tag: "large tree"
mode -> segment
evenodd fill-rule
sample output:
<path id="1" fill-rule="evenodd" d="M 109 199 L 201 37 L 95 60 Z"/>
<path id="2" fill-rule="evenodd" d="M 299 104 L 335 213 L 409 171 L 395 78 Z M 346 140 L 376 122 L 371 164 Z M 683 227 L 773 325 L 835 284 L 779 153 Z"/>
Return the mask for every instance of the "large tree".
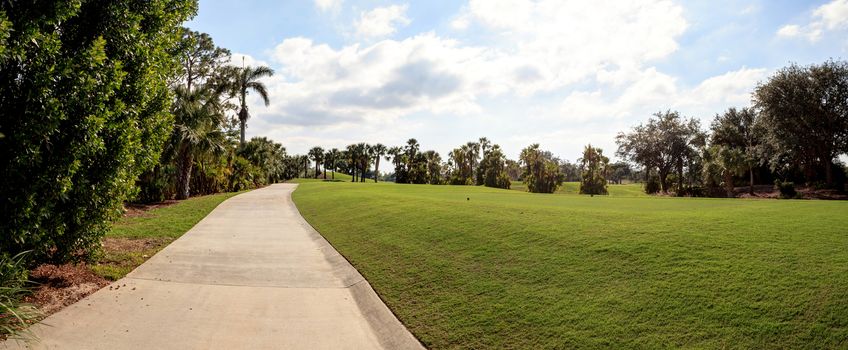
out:
<path id="1" fill-rule="evenodd" d="M 177 0 L 82 0 L 78 1 L 1 1 L 0 10 L 6 19 L 0 27 L 0 130 L 4 136 L 0 143 L 0 254 L 10 254 L 33 249 L 32 257 L 65 260 L 92 252 L 114 219 L 119 215 L 122 202 L 133 194 L 135 180 L 141 172 L 156 164 L 174 121 L 168 110 L 171 103 L 168 81 L 174 78 L 179 64 L 174 54 L 182 29 L 181 24 L 196 12 L 197 1 Z"/>
<path id="2" fill-rule="evenodd" d="M 763 140 L 772 151 L 768 159 L 773 170 L 779 171 L 793 167 L 801 167 L 809 183 L 821 178 L 817 174 L 824 173 L 824 179 L 829 185 L 834 185 L 834 161 L 839 155 L 848 152 L 848 62 L 830 60 L 820 64 L 807 66 L 791 65 L 777 71 L 764 83 L 758 85 L 753 94 L 754 105 L 759 111 L 759 122 L 765 133 Z"/>
<path id="3" fill-rule="evenodd" d="M 740 110 L 731 108 L 724 113 L 716 116 L 710 127 L 710 145 L 715 148 L 712 151 L 712 159 L 718 162 L 719 167 L 725 172 L 723 180 L 728 191 L 728 195 L 732 195 L 733 189 L 733 177 L 745 171 L 748 173 L 749 183 L 749 194 L 754 195 L 754 169 L 759 164 L 758 160 L 757 149 L 759 141 L 758 133 L 755 127 L 756 114 L 751 108 L 744 108 Z"/>
<path id="4" fill-rule="evenodd" d="M 646 181 L 654 169 L 658 175 L 662 190 L 667 193 L 670 188 L 669 177 L 673 172 L 677 172 L 677 188 L 678 194 L 682 194 L 685 180 L 684 168 L 690 168 L 690 172 L 698 173 L 692 169 L 696 165 L 701 149 L 705 146 L 706 136 L 700 129 L 700 125 L 697 119 L 681 117 L 677 111 L 656 112 L 645 124 L 641 124 L 635 127 L 628 133 L 619 133 L 615 139 L 618 146 L 617 154 L 623 158 L 645 167 Z"/>
<path id="5" fill-rule="evenodd" d="M 270 103 L 266 85 L 259 80 L 262 78 L 273 76 L 274 72 L 271 68 L 264 66 L 254 67 L 248 66 L 234 69 L 232 75 L 232 81 L 234 92 L 238 98 L 239 104 L 239 108 L 238 117 L 240 129 L 240 142 L 243 144 L 245 140 L 246 123 L 250 116 L 247 104 L 247 95 L 251 92 L 257 93 L 267 107 Z"/>

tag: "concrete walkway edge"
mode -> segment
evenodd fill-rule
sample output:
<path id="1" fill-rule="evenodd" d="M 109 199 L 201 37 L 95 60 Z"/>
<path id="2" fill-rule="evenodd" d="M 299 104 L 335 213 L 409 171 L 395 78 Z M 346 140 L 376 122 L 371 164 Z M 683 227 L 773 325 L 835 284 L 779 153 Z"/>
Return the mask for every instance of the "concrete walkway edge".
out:
<path id="1" fill-rule="evenodd" d="M 301 223 L 307 230 L 312 237 L 321 247 L 327 261 L 331 264 L 340 267 L 336 271 L 340 279 L 352 282 L 348 287 L 363 315 L 376 334 L 381 345 L 387 349 L 424 349 L 423 345 L 408 330 L 383 301 L 369 283 L 350 263 L 346 258 L 342 255 L 312 226 L 303 217 L 297 208 Z"/>

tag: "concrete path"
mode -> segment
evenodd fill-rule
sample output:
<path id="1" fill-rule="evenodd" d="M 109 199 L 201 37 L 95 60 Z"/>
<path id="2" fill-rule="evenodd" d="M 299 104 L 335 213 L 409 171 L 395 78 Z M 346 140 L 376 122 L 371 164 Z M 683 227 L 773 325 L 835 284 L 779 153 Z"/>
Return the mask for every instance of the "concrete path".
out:
<path id="1" fill-rule="evenodd" d="M 423 348 L 381 301 L 361 275 L 301 217 L 290 197 L 297 185 L 277 184 L 233 197 L 224 202 L 188 232 L 124 278 L 55 314 L 32 328 L 41 342 L 29 345 L 12 341 L 0 344 L 0 348 L 83 349 L 411 349 Z"/>

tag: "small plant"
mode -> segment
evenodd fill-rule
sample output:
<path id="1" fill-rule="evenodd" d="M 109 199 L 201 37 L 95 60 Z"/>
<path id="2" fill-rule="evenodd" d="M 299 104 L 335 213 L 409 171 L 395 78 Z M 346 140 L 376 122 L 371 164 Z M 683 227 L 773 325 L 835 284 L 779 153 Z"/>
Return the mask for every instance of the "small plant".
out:
<path id="1" fill-rule="evenodd" d="M 0 254 L 0 340 L 7 338 L 20 338 L 27 339 L 32 336 L 25 331 L 27 326 L 41 316 L 37 309 L 31 305 L 21 302 L 21 298 L 30 291 L 25 287 L 27 280 L 27 271 L 24 257 L 27 252 L 24 252 L 12 257 L 6 254 Z"/>
<path id="2" fill-rule="evenodd" d="M 787 199 L 797 198 L 798 195 L 793 182 L 783 182 L 779 180 L 775 180 L 775 189 L 779 191 L 780 195 L 780 198 Z"/>

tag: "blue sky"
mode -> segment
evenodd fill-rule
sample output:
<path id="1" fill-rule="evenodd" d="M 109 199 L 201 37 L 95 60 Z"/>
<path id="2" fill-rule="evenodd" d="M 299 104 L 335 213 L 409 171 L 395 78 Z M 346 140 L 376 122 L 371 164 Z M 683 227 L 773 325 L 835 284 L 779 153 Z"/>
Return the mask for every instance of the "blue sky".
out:
<path id="1" fill-rule="evenodd" d="M 615 152 L 614 135 L 644 120 L 658 110 L 673 109 L 701 120 L 705 129 L 714 115 L 731 106 L 744 107 L 750 103 L 750 91 L 777 69 L 791 62 L 810 65 L 831 58 L 848 59 L 848 0 L 800 1 L 682 1 L 660 0 L 630 1 L 494 0 L 446 1 L 355 1 L 351 0 L 251 1 L 230 2 L 201 0 L 199 14 L 186 26 L 212 35 L 217 44 L 234 52 L 234 61 L 269 65 L 278 73 L 268 81 L 272 105 L 266 108 L 254 100 L 247 136 L 266 135 L 284 144 L 290 153 L 303 153 L 314 145 L 342 148 L 349 143 L 364 142 L 398 145 L 413 137 L 418 139 L 424 149 L 434 149 L 445 157 L 452 148 L 484 136 L 501 145 L 513 159 L 523 147 L 536 142 L 564 159 L 575 160 L 587 142 L 602 147 L 609 156 Z"/>

